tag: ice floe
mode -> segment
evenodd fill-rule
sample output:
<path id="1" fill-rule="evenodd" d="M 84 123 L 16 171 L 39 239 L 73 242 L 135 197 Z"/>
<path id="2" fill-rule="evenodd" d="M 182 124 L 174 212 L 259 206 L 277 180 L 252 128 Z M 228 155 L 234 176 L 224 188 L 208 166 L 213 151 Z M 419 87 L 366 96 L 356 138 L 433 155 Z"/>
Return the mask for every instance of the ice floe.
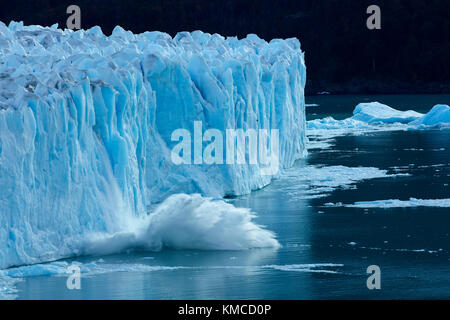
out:
<path id="1" fill-rule="evenodd" d="M 285 171 L 282 176 L 283 180 L 287 182 L 283 190 L 289 195 L 292 200 L 297 199 L 310 199 L 326 197 L 332 192 L 337 189 L 352 189 L 356 188 L 356 183 L 360 182 L 364 180 L 380 178 L 391 178 L 409 176 L 409 174 L 401 173 L 388 173 L 388 171 L 372 167 L 357 167 L 335 166 L 315 166 L 310 165 L 300 168 L 296 167 Z"/>
<path id="2" fill-rule="evenodd" d="M 362 208 L 380 208 L 384 209 L 391 208 L 401 208 L 424 207 L 435 207 L 446 208 L 450 207 L 450 199 L 419 199 L 411 198 L 407 200 L 392 199 L 388 200 L 364 201 L 355 202 L 354 204 L 332 203 L 327 203 L 323 206 L 334 207 L 339 207 Z"/>

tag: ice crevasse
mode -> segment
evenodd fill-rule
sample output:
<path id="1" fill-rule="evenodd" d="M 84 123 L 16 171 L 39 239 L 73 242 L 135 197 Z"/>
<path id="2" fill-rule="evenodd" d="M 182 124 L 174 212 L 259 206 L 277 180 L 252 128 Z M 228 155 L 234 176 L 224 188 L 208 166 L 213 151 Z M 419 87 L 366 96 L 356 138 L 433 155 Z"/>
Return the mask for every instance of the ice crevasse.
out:
<path id="1" fill-rule="evenodd" d="M 170 136 L 175 129 L 183 128 L 193 132 L 194 121 L 201 121 L 204 129 L 279 129 L 279 160 L 281 168 L 289 167 L 306 153 L 304 90 L 306 75 L 303 52 L 297 39 L 264 41 L 253 34 L 241 39 L 196 31 L 178 33 L 174 38 L 162 32 L 132 33 L 116 26 L 111 36 L 105 36 L 99 27 L 74 32 L 53 27 L 27 26 L 12 21 L 8 26 L 0 22 L 0 268 L 57 259 L 83 253 L 89 235 L 95 234 L 137 245 L 159 247 L 176 243 L 179 248 L 184 242 L 195 248 L 194 243 L 203 243 L 206 248 L 230 249 L 276 245 L 272 234 L 251 221 L 252 213 L 212 199 L 185 195 L 198 193 L 205 197 L 219 197 L 244 194 L 267 185 L 272 177 L 261 174 L 257 164 L 221 165 L 176 165 L 169 159 L 174 143 Z M 178 227 L 183 228 L 182 219 L 190 219 L 190 232 L 183 240 L 171 238 L 168 216 L 172 216 Z M 228 246 L 223 238 L 213 239 L 213 235 L 230 231 L 246 233 L 233 237 L 237 240 Z M 149 207 L 170 197 L 156 217 L 148 218 Z M 194 240 L 210 233 L 211 239 Z M 187 208 L 187 215 L 173 213 Z M 100 240 L 92 247 L 102 247 Z M 143 238 L 156 235 L 148 242 Z"/>

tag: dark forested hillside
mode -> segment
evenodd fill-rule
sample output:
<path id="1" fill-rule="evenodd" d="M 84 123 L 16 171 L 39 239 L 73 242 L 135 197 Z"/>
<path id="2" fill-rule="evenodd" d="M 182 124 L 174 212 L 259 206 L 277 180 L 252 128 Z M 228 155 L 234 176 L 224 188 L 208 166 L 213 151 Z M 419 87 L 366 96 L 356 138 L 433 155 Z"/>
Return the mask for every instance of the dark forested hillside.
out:
<path id="1" fill-rule="evenodd" d="M 20 0 L 1 3 L 0 20 L 7 24 L 10 20 L 23 21 L 27 24 L 50 25 L 57 22 L 64 28 L 67 18 L 66 9 L 69 4 L 80 5 L 82 16 L 81 24 L 84 29 L 98 24 L 108 35 L 116 24 L 135 32 L 154 30 L 166 31 L 172 35 L 179 31 L 202 30 L 208 32 L 242 37 L 249 33 L 255 33 L 267 40 L 274 38 L 298 37 L 306 54 L 308 73 L 307 92 L 312 93 L 324 90 L 339 93 L 352 92 L 383 93 L 416 92 L 450 92 L 450 0 L 239 0 L 208 1 L 204 0 L 80 0 L 65 1 L 59 0 L 28 1 Z M 382 30 L 369 30 L 366 26 L 366 9 L 372 3 L 381 7 Z"/>

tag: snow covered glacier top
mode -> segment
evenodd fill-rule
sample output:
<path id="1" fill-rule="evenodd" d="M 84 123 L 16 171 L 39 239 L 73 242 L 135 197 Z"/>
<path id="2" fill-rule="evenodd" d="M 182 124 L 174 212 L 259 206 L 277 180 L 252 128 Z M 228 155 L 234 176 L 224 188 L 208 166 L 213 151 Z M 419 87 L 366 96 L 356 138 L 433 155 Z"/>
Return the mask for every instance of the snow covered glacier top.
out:
<path id="1" fill-rule="evenodd" d="M 111 36 L 105 36 L 99 27 L 79 31 L 61 30 L 54 26 L 47 28 L 12 22 L 7 26 L 0 22 L 0 267 L 45 261 L 78 254 L 82 248 L 80 241 L 93 232 L 113 234 L 121 232 L 132 216 L 145 216 L 153 205 L 176 193 L 199 193 L 205 196 L 219 197 L 246 193 L 269 184 L 271 177 L 262 174 L 258 164 L 219 164 L 175 165 L 169 156 L 175 143 L 171 138 L 173 131 L 182 128 L 193 132 L 194 121 L 201 121 L 204 131 L 211 128 L 224 132 L 228 129 L 275 129 L 279 131 L 279 161 L 281 168 L 289 166 L 306 152 L 304 93 L 306 74 L 303 52 L 297 39 L 265 41 L 252 34 L 241 40 L 199 32 L 181 32 L 173 38 L 162 32 L 132 33 L 116 26 Z M 170 201 L 173 206 L 177 203 L 196 203 L 205 208 L 201 200 L 182 197 L 182 201 Z M 260 242 L 243 237 L 238 247 L 253 246 Z M 190 222 L 202 228 L 212 223 Z M 174 240 L 167 239 L 160 244 L 167 245 Z M 170 208 L 167 214 L 181 208 Z M 192 217 L 207 217 L 196 213 Z M 247 221 L 246 212 L 241 220 Z"/>
<path id="2" fill-rule="evenodd" d="M 64 92 L 69 88 L 81 83 L 87 78 L 95 84 L 114 85 L 113 81 L 105 81 L 109 75 L 122 76 L 137 70 L 145 76 L 160 74 L 172 61 L 181 64 L 192 78 L 195 84 L 211 80 L 210 88 L 198 87 L 208 97 L 207 89 L 218 89 L 213 86 L 224 84 L 227 70 L 241 71 L 246 79 L 241 79 L 248 82 L 261 80 L 270 81 L 279 64 L 295 62 L 299 64 L 290 66 L 304 69 L 303 55 L 300 50 L 300 42 L 294 38 L 286 40 L 275 39 L 268 43 L 252 33 L 240 41 L 235 37 L 225 38 L 217 34 L 208 34 L 200 31 L 179 33 L 173 38 L 168 34 L 160 32 L 147 32 L 140 34 L 134 34 L 117 26 L 109 37 L 104 35 L 99 27 L 94 27 L 88 30 L 71 31 L 57 29 L 57 24 L 48 29 L 40 26 L 25 26 L 21 23 L 11 22 L 8 28 L 0 21 L 0 50 L 2 57 L 0 84 L 3 91 L 0 99 L 0 105 L 4 108 L 8 106 L 18 107 L 22 104 L 26 105 L 28 98 L 41 98 L 59 92 Z M 303 71 L 300 75 L 302 85 L 306 79 Z M 195 79 L 203 75 L 208 79 Z M 219 95 L 215 99 L 224 98 Z M 246 78 L 253 75 L 254 79 Z"/>

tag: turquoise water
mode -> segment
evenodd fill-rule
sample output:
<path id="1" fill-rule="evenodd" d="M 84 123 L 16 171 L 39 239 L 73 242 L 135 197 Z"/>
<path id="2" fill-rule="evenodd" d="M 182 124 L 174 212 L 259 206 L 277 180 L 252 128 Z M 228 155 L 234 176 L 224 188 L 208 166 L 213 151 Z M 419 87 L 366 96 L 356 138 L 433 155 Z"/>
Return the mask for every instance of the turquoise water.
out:
<path id="1" fill-rule="evenodd" d="M 450 298 L 450 209 L 431 207 L 397 208 L 356 208 L 324 206 L 328 203 L 346 203 L 390 199 L 437 199 L 450 198 L 450 137 L 449 131 L 430 130 L 426 131 L 403 131 L 371 133 L 366 135 L 337 137 L 329 149 L 312 151 L 306 160 L 299 161 L 288 172 L 288 176 L 277 180 L 267 187 L 246 196 L 228 200 L 235 205 L 250 208 L 257 214 L 256 221 L 276 233 L 282 248 L 277 250 L 263 249 L 244 251 L 186 251 L 164 250 L 160 252 L 133 252 L 114 256 L 77 258 L 76 261 L 87 264 L 94 262 L 103 271 L 81 276 L 81 290 L 67 290 L 65 275 L 28 277 L 17 284 L 18 299 L 363 299 Z M 449 103 L 449 96 L 327 96 L 310 98 L 306 103 L 319 103 L 319 107 L 311 107 L 307 110 L 309 118 L 332 115 L 339 119 L 349 116 L 356 103 L 364 101 L 381 101 L 401 110 L 412 109 L 425 112 L 436 103 Z M 372 167 L 403 175 L 364 180 L 328 191 L 325 197 L 311 196 L 304 183 L 295 176 L 311 165 L 320 166 Z M 367 277 L 366 270 L 369 265 L 378 265 L 381 270 L 381 290 L 368 290 L 366 284 Z"/>

